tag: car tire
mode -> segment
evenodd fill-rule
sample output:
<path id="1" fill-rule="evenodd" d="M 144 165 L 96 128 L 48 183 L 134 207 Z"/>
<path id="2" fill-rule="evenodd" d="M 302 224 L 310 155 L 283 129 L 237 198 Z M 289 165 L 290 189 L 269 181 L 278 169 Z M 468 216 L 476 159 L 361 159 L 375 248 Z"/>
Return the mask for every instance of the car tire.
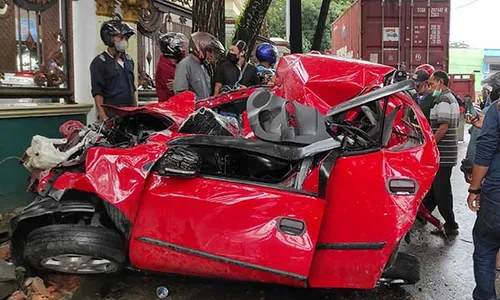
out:
<path id="1" fill-rule="evenodd" d="M 417 283 L 420 279 L 420 264 L 418 260 L 415 256 L 403 252 L 399 252 L 396 258 L 394 263 L 387 269 L 383 272 L 382 277 L 387 279 L 396 280 L 404 280 L 406 284 L 413 284 Z"/>
<path id="2" fill-rule="evenodd" d="M 24 247 L 23 260 L 31 267 L 41 271 L 57 272 L 82 275 L 90 274 L 116 273 L 120 271 L 126 260 L 125 244 L 121 235 L 116 231 L 101 227 L 97 227 L 85 225 L 78 225 L 62 224 L 42 227 L 31 232 L 28 236 Z"/>

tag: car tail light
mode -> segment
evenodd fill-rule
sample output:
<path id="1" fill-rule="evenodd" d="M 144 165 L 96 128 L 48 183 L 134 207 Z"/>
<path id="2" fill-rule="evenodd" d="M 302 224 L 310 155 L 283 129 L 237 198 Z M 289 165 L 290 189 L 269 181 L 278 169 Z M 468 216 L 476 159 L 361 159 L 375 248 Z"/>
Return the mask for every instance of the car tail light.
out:
<path id="1" fill-rule="evenodd" d="M 388 183 L 387 188 L 390 194 L 403 195 L 413 195 L 417 192 L 418 188 L 418 186 L 414 179 L 406 179 L 402 178 L 404 179 L 390 179 Z"/>

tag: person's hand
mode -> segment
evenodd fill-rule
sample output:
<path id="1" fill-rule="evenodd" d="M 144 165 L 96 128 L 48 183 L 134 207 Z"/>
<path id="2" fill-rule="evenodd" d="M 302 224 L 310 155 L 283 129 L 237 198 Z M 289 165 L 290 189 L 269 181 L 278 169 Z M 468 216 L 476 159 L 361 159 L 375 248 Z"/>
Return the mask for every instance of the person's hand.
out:
<path id="1" fill-rule="evenodd" d="M 470 184 L 472 181 L 472 173 L 467 174 L 465 175 L 466 179 L 466 182 Z"/>
<path id="2" fill-rule="evenodd" d="M 175 81 L 171 80 L 168 80 L 167 84 L 167 88 L 170 90 L 173 90 L 173 82 Z"/>
<path id="3" fill-rule="evenodd" d="M 98 120 L 100 121 L 104 121 L 108 119 L 108 118 L 104 111 L 102 110 L 103 111 L 99 111 L 98 114 Z"/>
<path id="4" fill-rule="evenodd" d="M 472 120 L 471 123 L 474 126 L 480 129 L 480 127 L 481 129 L 483 124 L 484 118 L 484 114 L 478 112 L 478 117 Z"/>
<path id="5" fill-rule="evenodd" d="M 270 79 L 268 83 L 269 86 L 273 87 L 275 86 L 276 76 L 277 75 L 273 75 Z"/>
<path id="6" fill-rule="evenodd" d="M 480 195 L 478 194 L 470 193 L 467 200 L 469 208 L 471 211 L 476 212 L 480 209 Z"/>

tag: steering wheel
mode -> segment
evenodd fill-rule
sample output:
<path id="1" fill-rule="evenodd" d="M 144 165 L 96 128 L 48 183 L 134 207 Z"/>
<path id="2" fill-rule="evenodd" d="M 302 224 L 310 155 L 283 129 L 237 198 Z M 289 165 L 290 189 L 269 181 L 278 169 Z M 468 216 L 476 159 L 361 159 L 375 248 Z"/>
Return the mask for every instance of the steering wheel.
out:
<path id="1" fill-rule="evenodd" d="M 376 141 L 368 134 L 364 131 L 358 128 L 350 126 L 345 126 L 343 129 L 344 133 L 344 137 L 341 143 L 342 148 L 348 150 L 359 150 L 359 148 L 365 149 L 370 148 L 376 145 Z"/>
<path id="2" fill-rule="evenodd" d="M 340 142 L 342 147 L 347 150 L 356 150 L 369 148 L 377 144 L 376 140 L 372 136 L 379 131 L 377 129 L 379 116 L 367 105 L 363 105 L 363 106 L 347 111 L 335 117 L 330 124 L 337 129 L 335 133 L 336 136 L 345 135 L 342 140 L 334 137 L 334 139 Z"/>

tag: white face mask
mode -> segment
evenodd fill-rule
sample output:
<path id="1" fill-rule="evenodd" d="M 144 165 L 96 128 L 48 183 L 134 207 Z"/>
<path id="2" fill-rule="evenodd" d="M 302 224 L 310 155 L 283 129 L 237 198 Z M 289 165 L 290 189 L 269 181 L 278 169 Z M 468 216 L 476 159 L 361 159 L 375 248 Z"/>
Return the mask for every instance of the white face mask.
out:
<path id="1" fill-rule="evenodd" d="M 128 46 L 128 44 L 127 40 L 124 39 L 118 42 L 115 42 L 115 47 L 116 51 L 121 52 L 125 52 L 127 50 Z"/>

